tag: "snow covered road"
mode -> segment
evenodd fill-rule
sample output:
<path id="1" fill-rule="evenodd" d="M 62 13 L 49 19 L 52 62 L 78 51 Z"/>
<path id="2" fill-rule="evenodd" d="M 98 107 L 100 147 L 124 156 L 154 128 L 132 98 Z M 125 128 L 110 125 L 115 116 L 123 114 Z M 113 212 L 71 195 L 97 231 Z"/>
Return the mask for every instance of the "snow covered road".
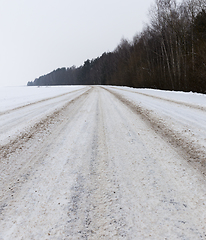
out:
<path id="1" fill-rule="evenodd" d="M 117 87 L 86 86 L 74 89 L 68 93 L 53 97 L 11 110 L 5 110 L 0 117 L 0 240 L 15 239 L 115 239 L 173 239 L 206 239 L 206 184 L 205 180 L 206 168 L 206 114 L 204 96 L 177 94 L 159 92 Z"/>

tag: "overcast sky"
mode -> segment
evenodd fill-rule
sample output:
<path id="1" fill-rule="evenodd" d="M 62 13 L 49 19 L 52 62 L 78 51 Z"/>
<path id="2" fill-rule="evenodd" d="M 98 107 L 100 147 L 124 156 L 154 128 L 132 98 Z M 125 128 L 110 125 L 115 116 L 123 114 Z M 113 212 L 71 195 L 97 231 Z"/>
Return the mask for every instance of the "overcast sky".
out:
<path id="1" fill-rule="evenodd" d="M 99 56 L 104 52 L 113 51 L 119 43 L 122 37 L 131 40 L 137 32 L 141 32 L 144 22 L 148 22 L 148 11 L 151 4 L 156 0 L 0 0 L 0 86 L 21 85 L 26 85 L 28 81 L 32 81 L 41 75 L 47 74 L 55 69 L 63 67 L 78 66 L 82 65 L 85 60 L 95 58 Z"/>

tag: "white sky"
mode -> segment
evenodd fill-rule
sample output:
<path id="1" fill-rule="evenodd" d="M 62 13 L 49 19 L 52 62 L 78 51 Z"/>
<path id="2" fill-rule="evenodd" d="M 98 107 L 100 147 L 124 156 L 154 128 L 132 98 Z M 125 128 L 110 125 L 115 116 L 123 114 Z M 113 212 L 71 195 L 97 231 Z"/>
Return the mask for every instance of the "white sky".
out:
<path id="1" fill-rule="evenodd" d="M 95 58 L 99 56 L 104 52 L 113 51 L 119 43 L 122 37 L 132 40 L 133 36 L 143 28 L 143 23 L 148 21 L 148 11 L 151 4 L 156 0 L 0 0 L 0 86 L 21 85 L 26 85 L 28 81 L 32 81 L 41 75 L 47 74 L 55 69 L 63 67 L 69 67 L 73 65 L 79 66 L 83 64 L 85 60 Z"/>

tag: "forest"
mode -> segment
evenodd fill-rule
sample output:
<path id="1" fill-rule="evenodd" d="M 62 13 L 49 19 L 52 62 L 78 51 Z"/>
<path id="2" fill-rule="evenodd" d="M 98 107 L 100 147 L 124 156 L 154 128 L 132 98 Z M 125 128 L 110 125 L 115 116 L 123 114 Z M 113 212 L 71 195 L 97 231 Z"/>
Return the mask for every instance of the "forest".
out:
<path id="1" fill-rule="evenodd" d="M 26 84 L 29 86 L 61 85 L 112 85 L 172 90 L 190 91 L 206 93 L 206 0 L 185 0 L 178 4 L 176 0 L 156 0 L 156 2 L 150 10 L 150 21 L 141 32 L 135 35 L 132 40 L 122 39 L 113 52 L 104 52 L 101 56 L 91 60 L 86 60 L 83 65 L 79 67 L 59 68 Z"/>

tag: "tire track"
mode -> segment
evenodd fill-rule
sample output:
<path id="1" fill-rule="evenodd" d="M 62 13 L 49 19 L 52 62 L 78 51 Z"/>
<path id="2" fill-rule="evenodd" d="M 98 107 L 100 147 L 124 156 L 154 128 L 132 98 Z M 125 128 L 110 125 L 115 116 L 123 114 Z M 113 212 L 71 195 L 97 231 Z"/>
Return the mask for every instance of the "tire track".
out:
<path id="1" fill-rule="evenodd" d="M 200 170 L 203 175 L 206 175 L 206 152 L 205 148 L 203 149 L 201 145 L 200 146 L 197 141 L 196 144 L 192 139 L 187 137 L 183 135 L 183 132 L 179 132 L 173 128 L 167 125 L 167 123 L 163 120 L 165 119 L 158 118 L 154 113 L 153 115 L 153 111 L 146 109 L 138 105 L 136 105 L 132 102 L 125 98 L 121 95 L 120 94 L 108 89 L 104 88 L 106 90 L 112 94 L 136 114 L 141 115 L 142 119 L 158 134 L 168 142 L 172 147 L 176 149 L 181 156 L 185 159 L 194 167 Z"/>
<path id="2" fill-rule="evenodd" d="M 161 100 L 172 103 L 182 106 L 191 107 L 189 108 L 197 109 L 202 111 L 206 111 L 206 107 L 201 106 L 197 105 L 184 102 L 177 101 L 173 100 L 160 97 L 152 95 L 151 95 L 144 93 L 139 92 L 135 92 L 125 89 L 121 89 L 114 87 L 115 89 L 128 92 L 142 95 L 148 97 L 155 99 Z"/>
<path id="3" fill-rule="evenodd" d="M 126 239 L 128 228 L 125 218 L 124 212 L 120 200 L 121 199 L 120 195 L 119 186 L 115 173 L 115 168 L 110 161 L 107 154 L 108 153 L 106 135 L 104 125 L 104 114 L 100 104 L 105 104 L 99 99 L 98 99 L 95 112 L 96 116 L 95 122 L 96 126 L 94 126 L 93 132 L 92 149 L 90 159 L 87 166 L 84 167 L 80 170 L 76 179 L 76 183 L 72 189 L 72 195 L 67 212 L 68 218 L 66 229 L 66 239 L 118 239 Z"/>
<path id="4" fill-rule="evenodd" d="M 52 97 L 40 100 L 41 101 L 38 101 L 31 103 L 21 106 L 11 109 L 10 109 L 6 111 L 0 112 L 0 116 L 3 115 L 8 114 L 17 110 L 32 106 L 37 104 L 51 100 L 65 96 L 75 92 L 81 91 L 83 89 L 78 89 L 76 90 L 62 94 Z"/>
<path id="5" fill-rule="evenodd" d="M 35 166 L 44 154 L 46 154 L 47 149 L 54 140 L 60 131 L 61 132 L 68 123 L 68 121 L 71 121 L 81 106 L 81 104 L 89 94 L 92 90 L 92 87 L 90 89 L 71 100 L 64 106 L 43 119 L 25 132 L 20 134 L 16 139 L 5 145 L 0 147 L 0 160 L 1 158 L 0 167 L 1 192 L 0 195 L 0 213 L 7 205 L 7 200 L 15 199 L 15 194 L 18 193 L 18 189 L 29 177 L 30 173 Z M 67 116 L 69 112 L 70 116 Z"/>
<path id="6" fill-rule="evenodd" d="M 26 130 L 18 136 L 17 137 L 16 139 L 12 140 L 8 143 L 6 145 L 0 146 L 0 158 L 3 159 L 7 158 L 10 155 L 18 150 L 22 150 L 24 146 L 24 144 L 34 137 L 34 135 L 40 132 L 47 132 L 49 128 L 50 130 L 51 125 L 55 123 L 64 111 L 66 111 L 70 106 L 72 104 L 76 101 L 88 94 L 90 90 L 87 90 L 87 91 L 83 93 L 71 100 L 62 107 L 51 114 L 42 119 L 37 123 L 29 129 Z"/>
<path id="7" fill-rule="evenodd" d="M 1 182 L 1 190 L 3 189 L 0 202 L 0 239 L 56 239 L 60 240 L 87 239 L 91 240 L 104 239 L 205 239 L 205 216 L 204 211 L 206 202 L 205 187 L 205 180 L 199 172 L 188 165 L 178 153 L 161 133 L 156 134 L 151 121 L 156 121 L 158 126 L 159 117 L 153 117 L 153 112 L 142 108 L 138 113 L 136 104 L 132 109 L 130 101 L 119 98 L 108 91 L 99 87 L 94 87 L 81 96 L 58 114 L 54 122 L 44 129 L 35 133 L 31 141 L 25 142 L 23 149 L 11 154 L 5 160 L 11 162 L 5 170 L 8 175 Z M 0 172 L 2 164 L 0 161 Z"/>

